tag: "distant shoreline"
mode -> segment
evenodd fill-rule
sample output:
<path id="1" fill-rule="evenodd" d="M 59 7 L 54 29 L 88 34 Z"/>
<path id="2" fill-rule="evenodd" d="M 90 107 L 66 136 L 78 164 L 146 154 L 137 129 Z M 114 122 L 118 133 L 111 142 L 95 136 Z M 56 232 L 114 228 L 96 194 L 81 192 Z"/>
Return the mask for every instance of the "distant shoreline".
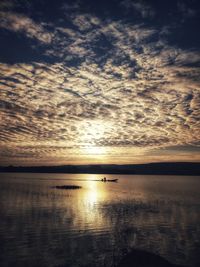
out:
<path id="1" fill-rule="evenodd" d="M 191 162 L 167 162 L 165 163 L 159 163 L 137 164 L 116 165 L 112 164 L 90 165 L 76 165 L 54 166 L 14 166 L 0 167 L 0 172 L 18 172 L 39 173 L 63 173 L 92 174 L 124 174 L 147 175 L 181 175 L 196 176 L 200 176 L 200 162 L 189 163 Z"/>

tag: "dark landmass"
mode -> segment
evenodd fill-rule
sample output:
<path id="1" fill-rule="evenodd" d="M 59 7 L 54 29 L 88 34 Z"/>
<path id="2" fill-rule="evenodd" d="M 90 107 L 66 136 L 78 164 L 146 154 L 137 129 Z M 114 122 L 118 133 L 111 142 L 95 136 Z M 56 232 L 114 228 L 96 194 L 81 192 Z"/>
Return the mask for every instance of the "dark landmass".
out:
<path id="1" fill-rule="evenodd" d="M 158 163 L 140 164 L 118 165 L 107 164 L 103 165 L 76 165 L 54 166 L 39 166 L 25 167 L 21 166 L 15 167 L 17 166 L 0 167 L 0 172 L 22 172 L 45 173 L 65 173 L 100 174 L 121 174 L 154 175 L 193 175 L 200 176 L 200 163 L 178 162 L 167 162 L 165 163 Z"/>
<path id="2" fill-rule="evenodd" d="M 122 259 L 117 267 L 181 267 L 180 265 L 176 265 L 172 264 L 162 257 L 158 255 L 148 252 L 140 250 L 133 250 Z"/>
<path id="3" fill-rule="evenodd" d="M 63 185 L 61 186 L 55 186 L 54 188 L 58 189 L 67 190 L 71 190 L 83 188 L 81 186 L 73 185 Z"/>

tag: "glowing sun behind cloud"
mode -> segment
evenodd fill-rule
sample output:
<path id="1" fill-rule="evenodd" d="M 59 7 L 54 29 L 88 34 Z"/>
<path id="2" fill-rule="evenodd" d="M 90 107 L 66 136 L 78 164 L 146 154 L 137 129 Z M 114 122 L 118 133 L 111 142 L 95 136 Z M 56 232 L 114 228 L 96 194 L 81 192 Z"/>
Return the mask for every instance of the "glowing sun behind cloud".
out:
<path id="1" fill-rule="evenodd" d="M 94 121 L 87 120 L 89 121 L 84 121 L 80 122 L 79 126 L 80 128 L 84 128 L 84 130 L 80 135 L 78 139 L 80 144 L 80 153 L 85 155 L 89 157 L 96 157 L 99 159 L 105 159 L 107 154 L 107 150 L 105 146 L 100 146 L 99 143 L 102 139 L 106 138 L 107 133 L 112 130 L 111 124 L 108 122 L 101 120 L 92 120 Z"/>

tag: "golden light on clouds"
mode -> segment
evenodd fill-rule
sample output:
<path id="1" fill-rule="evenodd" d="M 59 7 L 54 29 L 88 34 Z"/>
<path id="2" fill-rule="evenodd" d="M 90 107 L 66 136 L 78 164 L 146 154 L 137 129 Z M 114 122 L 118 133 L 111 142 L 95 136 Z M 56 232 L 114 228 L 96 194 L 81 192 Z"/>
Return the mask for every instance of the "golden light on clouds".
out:
<path id="1" fill-rule="evenodd" d="M 24 46 L 29 41 L 31 45 L 23 52 L 16 54 L 14 59 L 0 61 L 1 82 L 0 99 L 0 160 L 3 165 L 12 164 L 22 165 L 51 164 L 132 163 L 172 160 L 176 161 L 200 161 L 199 145 L 200 141 L 200 126 L 199 122 L 200 114 L 200 51 L 196 49 L 188 49 L 174 45 L 167 40 L 168 35 L 173 32 L 171 28 L 165 25 L 160 28 L 155 25 L 146 25 L 129 21 L 124 18 L 118 20 L 110 18 L 101 18 L 92 13 L 77 12 L 78 4 L 71 8 L 66 6 L 59 9 L 63 11 L 63 20 L 69 23 L 53 22 L 41 22 L 28 17 L 28 15 L 5 11 L 1 11 L 0 29 L 24 39 Z M 147 7 L 141 13 L 137 6 L 136 13 L 144 19 L 154 16 L 154 12 Z M 21 46 L 17 42 L 16 49 Z"/>
<path id="2" fill-rule="evenodd" d="M 84 132 L 77 138 L 82 146 L 79 149 L 80 154 L 85 155 L 85 157 L 91 160 L 92 158 L 98 161 L 102 162 L 106 162 L 107 152 L 107 148 L 104 146 L 97 146 L 98 141 L 99 141 L 106 136 L 106 131 L 108 131 L 112 129 L 112 128 L 108 122 L 101 120 L 89 120 L 91 121 L 87 121 L 79 123 L 78 127 L 83 128 Z"/>
<path id="3" fill-rule="evenodd" d="M 77 127 L 84 130 L 78 138 L 77 138 L 81 144 L 86 145 L 88 144 L 88 148 L 89 146 L 90 145 L 94 145 L 100 140 L 105 137 L 110 130 L 112 130 L 111 122 L 107 122 L 106 120 L 98 120 L 92 119 L 94 120 L 89 120 L 85 119 L 87 120 L 82 121 L 79 123 L 78 123 Z"/>

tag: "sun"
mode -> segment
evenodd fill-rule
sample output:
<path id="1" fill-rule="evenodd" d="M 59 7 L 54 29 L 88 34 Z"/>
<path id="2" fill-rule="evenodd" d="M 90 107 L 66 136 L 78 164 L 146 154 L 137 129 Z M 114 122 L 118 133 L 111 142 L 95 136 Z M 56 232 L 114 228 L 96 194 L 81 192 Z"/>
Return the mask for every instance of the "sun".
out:
<path id="1" fill-rule="evenodd" d="M 102 158 L 106 156 L 107 152 L 106 146 L 103 145 L 103 141 L 108 137 L 108 134 L 110 130 L 110 125 L 104 121 L 100 120 L 96 120 L 94 121 L 85 121 L 81 123 L 80 128 L 84 130 L 79 137 L 80 150 L 81 154 L 83 154 L 90 157 L 94 157 L 95 156 L 99 158 Z"/>
<path id="2" fill-rule="evenodd" d="M 81 150 L 84 150 L 82 151 L 89 155 L 98 155 L 96 156 L 102 155 L 100 156 L 106 155 L 106 148 L 104 147 L 88 146 L 85 147 Z"/>

